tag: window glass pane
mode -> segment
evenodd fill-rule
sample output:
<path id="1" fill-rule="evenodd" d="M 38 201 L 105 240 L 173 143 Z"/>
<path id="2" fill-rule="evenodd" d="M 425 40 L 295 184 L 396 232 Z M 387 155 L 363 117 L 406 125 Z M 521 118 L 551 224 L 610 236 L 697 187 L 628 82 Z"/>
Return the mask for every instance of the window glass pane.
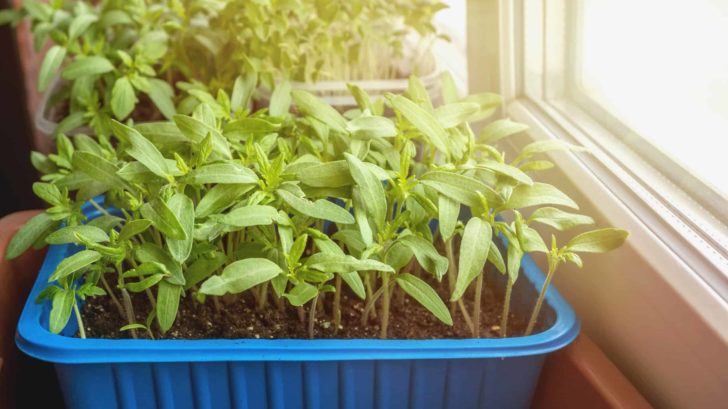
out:
<path id="1" fill-rule="evenodd" d="M 698 177 L 728 197 L 728 0 L 663 1 L 659 0 L 580 0 L 579 43 L 577 69 L 583 91 L 635 132 L 648 139 Z"/>

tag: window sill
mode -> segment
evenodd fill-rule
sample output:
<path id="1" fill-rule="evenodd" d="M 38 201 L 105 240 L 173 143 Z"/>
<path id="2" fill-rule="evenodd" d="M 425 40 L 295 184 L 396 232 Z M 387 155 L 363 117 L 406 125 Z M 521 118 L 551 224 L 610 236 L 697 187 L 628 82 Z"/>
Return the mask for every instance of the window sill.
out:
<path id="1" fill-rule="evenodd" d="M 549 155 L 557 169 L 544 173 L 547 182 L 557 185 L 582 205 L 583 212 L 606 224 L 628 229 L 631 235 L 626 245 L 618 251 L 593 259 L 585 258 L 585 271 L 567 267 L 556 276 L 556 285 L 574 307 L 583 323 L 585 331 L 607 352 L 632 380 L 652 401 L 666 406 L 709 407 L 726 398 L 728 377 L 724 370 L 728 365 L 728 327 L 724 325 L 728 318 L 728 304 L 704 278 L 706 270 L 716 267 L 694 250 L 694 243 L 680 227 L 666 223 L 632 186 L 624 182 L 618 175 L 620 168 L 604 159 L 608 157 L 597 147 L 578 139 L 578 130 L 565 126 L 538 105 L 525 98 L 517 98 L 506 105 L 507 116 L 529 125 L 533 139 L 557 138 L 586 145 L 594 150 L 594 155 L 555 153 Z"/>

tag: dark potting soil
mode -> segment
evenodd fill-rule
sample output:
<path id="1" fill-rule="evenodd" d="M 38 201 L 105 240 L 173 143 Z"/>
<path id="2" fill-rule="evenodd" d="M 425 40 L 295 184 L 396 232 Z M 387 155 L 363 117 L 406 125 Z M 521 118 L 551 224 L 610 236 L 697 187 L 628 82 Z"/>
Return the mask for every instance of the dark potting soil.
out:
<path id="1" fill-rule="evenodd" d="M 281 339 L 308 338 L 308 305 L 303 308 L 304 321 L 300 321 L 300 312 L 283 301 L 284 305 L 281 309 L 272 299 L 272 292 L 266 309 L 256 310 L 253 296 L 247 293 L 243 296 L 223 296 L 217 306 L 209 297 L 203 305 L 189 295 L 180 300 L 179 312 L 174 325 L 166 334 L 159 333 L 156 323 L 151 326 L 155 339 L 233 339 L 244 338 L 267 339 Z M 416 301 L 396 288 L 391 300 L 388 339 L 453 339 L 472 338 L 471 333 L 458 307 L 453 315 L 454 326 L 449 326 L 442 323 Z M 343 285 L 342 289 L 341 304 L 342 311 L 341 326 L 335 329 L 332 313 L 334 294 L 328 293 L 318 307 L 315 322 L 314 339 L 337 339 L 378 338 L 380 330 L 378 318 L 370 318 L 366 324 L 362 325 L 361 319 L 365 303 Z M 109 297 L 95 297 L 87 300 L 82 310 L 87 338 L 131 338 L 131 332 L 118 330 L 127 323 Z M 481 316 L 481 338 L 494 338 L 499 336 L 503 300 L 501 294 L 497 294 L 486 284 L 483 290 Z M 144 293 L 131 295 L 137 322 L 144 323 L 150 310 L 150 302 Z M 514 312 L 509 315 L 508 336 L 520 336 L 524 331 L 529 317 Z M 467 310 L 472 315 L 472 293 L 468 292 L 464 298 Z M 445 284 L 436 287 L 444 300 L 448 299 Z M 148 338 L 145 330 L 135 330 L 138 338 Z M 542 323 L 538 323 L 534 332 L 541 332 Z"/>

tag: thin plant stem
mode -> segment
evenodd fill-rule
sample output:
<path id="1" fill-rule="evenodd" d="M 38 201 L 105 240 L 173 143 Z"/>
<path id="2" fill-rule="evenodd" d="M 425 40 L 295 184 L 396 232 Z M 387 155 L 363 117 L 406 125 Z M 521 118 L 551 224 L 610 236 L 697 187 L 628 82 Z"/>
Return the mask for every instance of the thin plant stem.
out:
<path id="1" fill-rule="evenodd" d="M 79 334 L 82 339 L 86 339 L 86 335 L 83 321 L 78 307 L 77 303 L 74 303 L 73 307 L 74 311 L 77 321 L 79 330 Z"/>
<path id="2" fill-rule="evenodd" d="M 404 306 L 406 295 L 404 291 L 399 288 L 395 287 L 392 292 L 396 305 L 399 308 L 403 308 Z"/>
<path id="3" fill-rule="evenodd" d="M 302 306 L 298 306 L 297 309 L 299 320 L 302 324 L 305 323 L 306 318 L 305 315 L 305 311 L 303 307 Z"/>
<path id="4" fill-rule="evenodd" d="M 480 326 L 481 306 L 481 302 L 484 272 L 481 272 L 478 276 L 476 280 L 475 292 L 473 310 L 473 334 L 474 338 L 480 338 Z"/>
<path id="5" fill-rule="evenodd" d="M 220 298 L 216 296 L 212 296 L 213 304 L 215 309 L 217 313 L 220 313 L 222 308 L 219 299 Z"/>
<path id="6" fill-rule="evenodd" d="M 93 207 L 100 211 L 103 214 L 108 216 L 109 215 L 110 215 L 107 210 L 102 207 L 92 198 L 93 199 L 89 199 L 89 201 Z"/>
<path id="7" fill-rule="evenodd" d="M 373 290 L 371 281 L 372 273 L 365 273 L 365 277 L 366 299 L 371 301 L 366 305 L 369 305 L 375 301 L 379 297 L 375 295 Z M 369 308 L 369 313 L 372 319 L 377 319 L 376 309 L 372 308 Z M 366 324 L 366 314 L 362 319 L 362 324 Z M 364 309 L 367 311 L 367 308 Z"/>
<path id="8" fill-rule="evenodd" d="M 533 311 L 524 334 L 526 336 L 530 335 L 534 328 L 538 318 L 545 296 L 547 290 L 555 273 L 555 265 L 553 268 L 549 268 L 549 270 L 537 300 Z"/>
<path id="9" fill-rule="evenodd" d="M 366 325 L 367 321 L 369 315 L 371 310 L 374 309 L 374 306 L 379 297 L 381 296 L 384 291 L 385 287 L 382 286 L 372 295 L 368 297 L 368 300 L 363 311 L 361 321 L 361 325 Z"/>
<path id="10" fill-rule="evenodd" d="M 308 323 L 308 331 L 309 339 L 313 339 L 314 337 L 314 333 L 316 312 L 317 302 L 319 297 L 318 294 L 314 298 L 311 305 L 309 312 Z"/>
<path id="11" fill-rule="evenodd" d="M 448 238 L 450 239 L 444 241 L 445 244 L 446 256 L 448 260 L 448 279 L 449 293 L 452 295 L 455 289 L 456 281 L 457 268 L 453 253 L 452 242 L 452 238 Z M 450 301 L 450 314 L 453 315 L 455 314 L 456 305 L 456 301 Z"/>
<path id="12" fill-rule="evenodd" d="M 156 307 L 156 301 L 153 294 L 149 288 L 146 288 L 145 291 L 149 301 L 152 308 L 153 309 L 157 308 Z M 140 281 L 142 281 L 141 279 L 140 277 Z"/>
<path id="13" fill-rule="evenodd" d="M 341 311 L 340 307 L 341 299 L 341 291 L 342 281 L 341 276 L 337 274 L 335 278 L 335 289 L 333 305 L 333 310 L 334 332 L 337 333 L 341 324 Z"/>
<path id="14" fill-rule="evenodd" d="M 501 320 L 500 335 L 504 339 L 507 335 L 507 331 L 508 319 L 510 312 L 510 302 L 513 284 L 512 280 L 509 279 L 507 280 L 507 284 L 505 296 Z"/>
<path id="15" fill-rule="evenodd" d="M 388 290 L 389 284 L 389 276 L 386 272 L 382 276 L 382 287 L 384 288 L 382 301 L 380 323 L 381 323 L 380 336 L 381 339 L 387 339 L 389 319 L 390 301 L 390 291 Z"/>
<path id="16" fill-rule="evenodd" d="M 108 283 L 104 277 L 102 273 L 100 279 L 104 288 L 111 298 L 113 303 L 122 317 L 125 317 L 125 314 L 124 309 Z"/>
<path id="17" fill-rule="evenodd" d="M 457 301 L 458 306 L 469 330 L 470 330 L 471 334 L 474 332 L 474 325 L 469 314 L 465 305 L 462 298 L 461 299 Z"/>
<path id="18" fill-rule="evenodd" d="M 124 304 L 126 315 L 127 320 L 130 325 L 136 323 L 133 307 L 130 296 L 128 292 L 125 288 L 120 289 L 122 293 L 122 297 Z M 135 330 L 131 329 L 132 338 L 137 339 L 137 335 Z"/>
<path id="19" fill-rule="evenodd" d="M 257 305 L 258 309 L 261 310 L 265 309 L 267 307 L 268 293 L 268 282 L 264 282 L 261 286 L 260 291 L 260 293 Z"/>

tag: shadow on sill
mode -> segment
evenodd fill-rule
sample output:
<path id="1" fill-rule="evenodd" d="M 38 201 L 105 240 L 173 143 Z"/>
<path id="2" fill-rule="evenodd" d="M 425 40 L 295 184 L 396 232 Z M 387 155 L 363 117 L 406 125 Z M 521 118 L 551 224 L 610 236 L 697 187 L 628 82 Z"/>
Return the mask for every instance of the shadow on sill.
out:
<path id="1" fill-rule="evenodd" d="M 585 334 L 581 334 L 570 346 L 547 357 L 543 367 L 539 383 L 532 402 L 532 409 L 646 409 L 653 408 L 619 370 Z"/>

